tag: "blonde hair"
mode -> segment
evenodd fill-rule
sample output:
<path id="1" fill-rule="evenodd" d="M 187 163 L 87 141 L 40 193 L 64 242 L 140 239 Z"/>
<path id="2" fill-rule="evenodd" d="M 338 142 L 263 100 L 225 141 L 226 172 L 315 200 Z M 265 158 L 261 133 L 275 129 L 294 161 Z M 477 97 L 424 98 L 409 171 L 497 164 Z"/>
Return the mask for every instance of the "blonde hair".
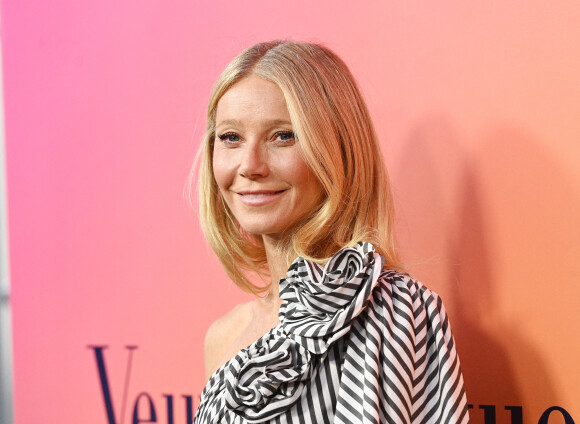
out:
<path id="1" fill-rule="evenodd" d="M 250 282 L 246 271 L 254 272 L 263 277 L 267 274 L 266 253 L 261 239 L 243 231 L 220 195 L 213 173 L 212 165 L 215 136 L 215 119 L 218 102 L 227 90 L 243 78 L 254 75 L 277 84 L 283 92 L 295 134 L 306 162 L 321 183 L 326 197 L 297 227 L 296 231 L 279 247 L 286 248 L 288 264 L 298 256 L 322 263 L 339 250 L 363 240 L 371 242 L 386 259 L 385 267 L 399 269 L 400 265 L 394 245 L 393 228 L 393 203 L 387 174 L 383 164 L 381 152 L 368 110 L 353 77 L 344 62 L 328 48 L 316 44 L 288 41 L 273 41 L 254 45 L 241 52 L 226 68 L 217 81 L 209 101 L 206 130 L 202 146 L 199 185 L 200 219 L 205 236 L 230 277 L 244 291 L 257 294 L 268 289 L 268 285 L 262 287 Z"/>

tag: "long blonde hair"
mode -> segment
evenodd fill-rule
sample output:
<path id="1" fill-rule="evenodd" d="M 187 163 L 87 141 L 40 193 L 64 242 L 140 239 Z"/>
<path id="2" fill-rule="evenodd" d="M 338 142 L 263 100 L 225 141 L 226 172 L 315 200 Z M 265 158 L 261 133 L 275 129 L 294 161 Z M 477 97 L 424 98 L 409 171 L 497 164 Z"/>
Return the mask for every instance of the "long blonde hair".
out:
<path id="1" fill-rule="evenodd" d="M 268 289 L 268 285 L 258 286 L 249 280 L 247 270 L 262 276 L 267 275 L 266 253 L 261 239 L 243 231 L 220 195 L 213 173 L 212 167 L 216 109 L 219 101 L 226 91 L 237 82 L 251 74 L 277 84 L 283 92 L 296 136 L 299 141 L 304 159 L 320 182 L 326 195 L 323 200 L 285 242 L 288 263 L 299 256 L 322 264 L 338 250 L 364 240 L 371 242 L 386 259 L 385 268 L 400 269 L 393 236 L 393 202 L 387 174 L 383 163 L 380 149 L 367 107 L 348 68 L 340 58 L 326 47 L 311 43 L 287 41 L 273 41 L 254 45 L 241 52 L 226 68 L 217 81 L 210 98 L 207 115 L 207 125 L 202 147 L 199 186 L 200 219 L 205 236 L 230 277 L 244 291 L 257 294 Z"/>

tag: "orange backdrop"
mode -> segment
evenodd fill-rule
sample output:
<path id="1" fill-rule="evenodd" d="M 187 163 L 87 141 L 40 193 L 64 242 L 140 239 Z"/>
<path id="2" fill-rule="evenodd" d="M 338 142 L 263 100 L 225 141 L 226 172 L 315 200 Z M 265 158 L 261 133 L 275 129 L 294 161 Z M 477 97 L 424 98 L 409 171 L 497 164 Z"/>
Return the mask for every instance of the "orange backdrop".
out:
<path id="1" fill-rule="evenodd" d="M 580 258 L 580 4 L 577 0 L 481 2 L 446 0 L 437 2 L 321 1 L 263 2 L 127 0 L 73 1 L 1 0 L 14 348 L 15 412 L 17 424 L 69 422 L 120 424 L 155 418 L 158 423 L 185 423 L 195 408 L 203 385 L 202 341 L 207 325 L 245 298 L 228 280 L 202 239 L 195 215 L 183 199 L 184 184 L 205 125 L 204 110 L 212 83 L 229 60 L 244 47 L 265 39 L 286 38 L 323 42 L 344 58 L 358 79 L 375 119 L 395 191 L 398 235 L 403 257 L 414 275 L 441 294 L 451 315 L 474 422 L 518 423 L 520 409 L 525 423 L 563 423 L 565 413 L 580 423 L 580 339 Z"/>

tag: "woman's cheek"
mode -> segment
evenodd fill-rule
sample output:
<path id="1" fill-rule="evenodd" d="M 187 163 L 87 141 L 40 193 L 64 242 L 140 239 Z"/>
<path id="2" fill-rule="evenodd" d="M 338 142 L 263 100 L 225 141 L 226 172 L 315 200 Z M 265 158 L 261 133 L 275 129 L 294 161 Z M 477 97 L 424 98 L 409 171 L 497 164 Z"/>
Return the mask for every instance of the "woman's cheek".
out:
<path id="1" fill-rule="evenodd" d="M 223 153 L 224 152 L 220 152 L 214 151 L 213 164 L 212 163 L 214 177 L 219 187 L 223 189 L 227 188 L 231 184 L 232 176 L 232 161 L 227 159 Z"/>

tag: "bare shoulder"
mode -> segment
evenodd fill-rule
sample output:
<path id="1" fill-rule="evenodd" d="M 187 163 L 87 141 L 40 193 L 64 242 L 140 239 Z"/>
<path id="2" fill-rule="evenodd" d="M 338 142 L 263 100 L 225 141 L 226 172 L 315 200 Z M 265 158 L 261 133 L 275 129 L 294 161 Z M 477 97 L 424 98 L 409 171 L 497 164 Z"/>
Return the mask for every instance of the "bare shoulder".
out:
<path id="1" fill-rule="evenodd" d="M 206 379 L 209 379 L 213 372 L 222 365 L 224 356 L 235 341 L 239 336 L 240 332 L 247 326 L 252 316 L 252 302 L 246 302 L 235 307 L 225 315 L 219 318 L 211 324 L 206 333 L 204 345 L 204 355 Z"/>

